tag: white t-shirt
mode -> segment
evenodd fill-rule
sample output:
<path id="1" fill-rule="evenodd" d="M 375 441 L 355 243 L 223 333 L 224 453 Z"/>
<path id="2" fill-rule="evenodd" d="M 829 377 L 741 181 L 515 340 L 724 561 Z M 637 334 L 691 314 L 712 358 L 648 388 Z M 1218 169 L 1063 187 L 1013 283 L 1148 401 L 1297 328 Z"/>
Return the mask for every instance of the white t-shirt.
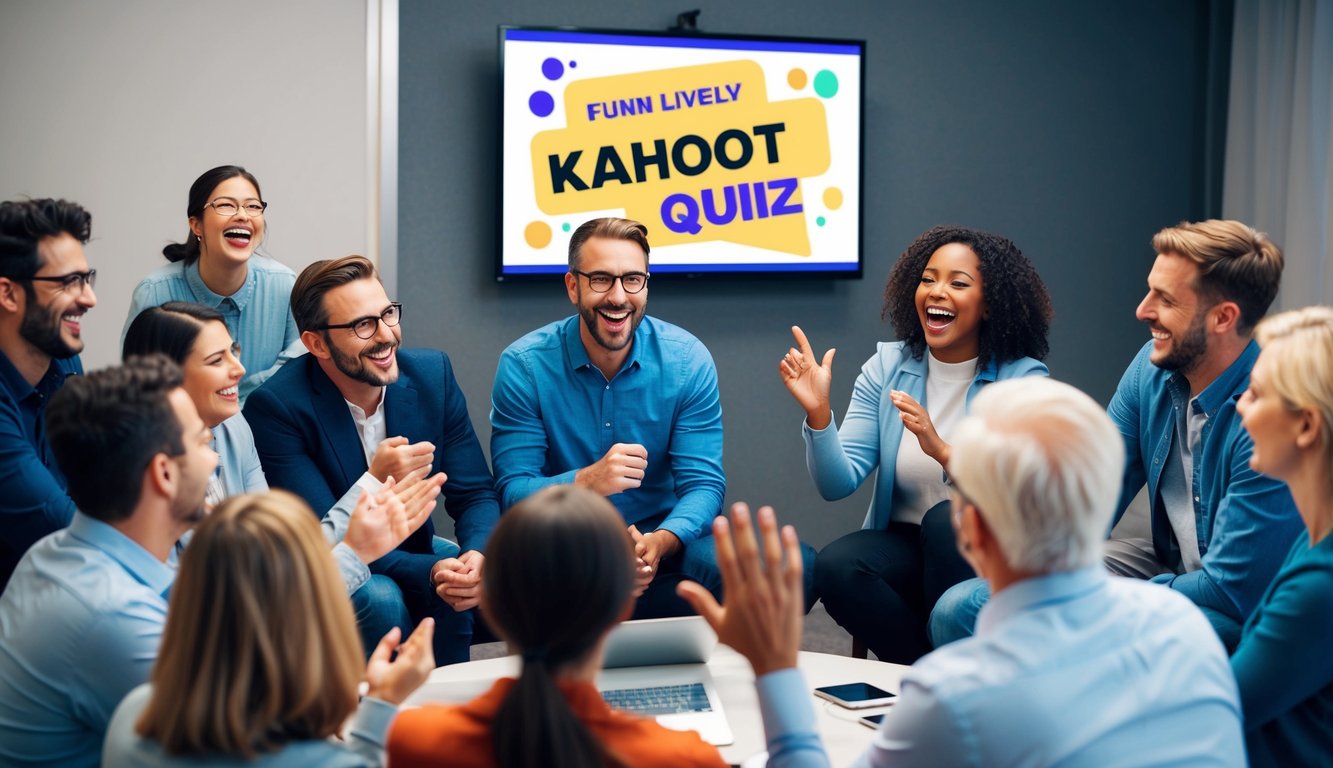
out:
<path id="1" fill-rule="evenodd" d="M 904 428 L 895 464 L 894 498 L 892 520 L 918 524 L 930 508 L 948 498 L 949 491 L 944 482 L 944 469 L 937 461 L 925 454 L 916 435 Z M 947 442 L 953 429 L 965 414 L 967 392 L 976 376 L 978 358 L 958 363 L 945 363 L 937 360 L 927 351 L 928 367 L 924 405 L 938 435 Z"/>

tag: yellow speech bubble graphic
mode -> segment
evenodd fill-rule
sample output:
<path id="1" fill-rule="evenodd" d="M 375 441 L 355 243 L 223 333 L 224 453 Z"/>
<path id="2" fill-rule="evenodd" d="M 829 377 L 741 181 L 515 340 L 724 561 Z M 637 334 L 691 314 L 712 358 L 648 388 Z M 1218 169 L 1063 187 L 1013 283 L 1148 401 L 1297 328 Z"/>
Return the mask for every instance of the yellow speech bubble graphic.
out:
<path id="1" fill-rule="evenodd" d="M 571 83 L 563 93 L 567 127 L 536 134 L 531 144 L 537 207 L 554 216 L 618 208 L 652 228 L 655 246 L 722 240 L 803 256 L 811 255 L 800 180 L 826 173 L 831 160 L 825 106 L 816 98 L 768 101 L 763 70 L 754 61 L 742 60 L 589 79 Z"/>

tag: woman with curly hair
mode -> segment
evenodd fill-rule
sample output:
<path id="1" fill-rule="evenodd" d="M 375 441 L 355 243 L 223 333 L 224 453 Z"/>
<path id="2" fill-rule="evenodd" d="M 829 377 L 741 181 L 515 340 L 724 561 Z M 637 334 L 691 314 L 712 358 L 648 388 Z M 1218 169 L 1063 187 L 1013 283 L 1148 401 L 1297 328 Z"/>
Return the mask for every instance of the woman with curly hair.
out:
<path id="1" fill-rule="evenodd" d="M 956 550 L 949 515 L 947 436 L 980 388 L 993 381 L 1049 373 L 1040 360 L 1048 351 L 1047 334 L 1052 312 L 1048 292 L 1032 264 L 1008 238 L 963 227 L 939 226 L 920 235 L 897 260 L 886 284 L 883 317 L 891 322 L 899 341 L 879 343 L 877 351 L 863 366 L 842 424 L 836 426 L 829 401 L 834 349 L 817 359 L 799 326 L 792 329 L 796 344 L 778 364 L 782 380 L 807 415 L 803 428 L 809 471 L 821 495 L 829 501 L 848 497 L 878 468 L 874 498 L 862 529 L 842 537 L 818 553 L 813 582 L 831 617 L 884 661 L 910 664 L 930 649 L 925 626 L 934 603 L 948 587 L 974 574 Z"/>

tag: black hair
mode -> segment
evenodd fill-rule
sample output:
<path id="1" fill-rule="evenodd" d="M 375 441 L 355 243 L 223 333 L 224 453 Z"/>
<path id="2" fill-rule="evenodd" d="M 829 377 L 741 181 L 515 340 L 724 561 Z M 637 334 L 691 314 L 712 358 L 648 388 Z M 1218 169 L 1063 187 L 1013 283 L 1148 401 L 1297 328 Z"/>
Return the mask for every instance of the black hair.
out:
<path id="1" fill-rule="evenodd" d="M 892 269 L 885 287 L 882 317 L 890 321 L 898 338 L 914 358 L 921 359 L 927 346 L 915 302 L 915 294 L 929 259 L 939 248 L 952 243 L 965 244 L 974 251 L 980 264 L 983 303 L 986 317 L 980 324 L 978 364 L 981 368 L 992 362 L 1004 363 L 1023 357 L 1043 359 L 1049 351 L 1047 335 L 1053 312 L 1049 294 L 1035 268 L 1011 240 L 999 235 L 959 226 L 937 226 L 920 235 L 900 256 Z"/>
<path id="2" fill-rule="evenodd" d="M 225 323 L 224 317 L 215 309 L 191 302 L 173 301 L 159 306 L 146 309 L 134 318 L 126 332 L 122 350 L 122 358 L 127 359 L 134 355 L 163 354 L 180 366 L 188 357 L 201 331 L 206 323 L 215 321 Z"/>
<path id="3" fill-rule="evenodd" d="M 215 188 L 225 180 L 239 176 L 244 178 L 253 185 L 259 198 L 263 199 L 259 183 L 255 177 L 243 167 L 234 165 L 225 165 L 210 169 L 197 178 L 191 186 L 187 203 L 187 218 L 201 218 L 206 204 Z M 197 260 L 200 254 L 199 242 L 193 232 L 188 232 L 184 242 L 170 244 L 164 247 L 162 252 L 169 262 L 184 261 L 187 265 Z"/>
<path id="4" fill-rule="evenodd" d="M 630 761 L 609 752 L 578 719 L 555 683 L 555 675 L 563 666 L 585 659 L 606 632 L 619 620 L 630 601 L 633 581 L 633 556 L 623 519 L 603 496 L 572 486 L 553 486 L 527 498 L 504 513 L 487 546 L 488 563 L 484 573 L 484 606 L 492 626 L 524 659 L 521 675 L 498 708 L 492 728 L 492 743 L 500 766 L 504 768 L 535 768 L 539 766 L 624 766 Z"/>
<path id="5" fill-rule="evenodd" d="M 109 524 L 128 518 L 139 503 L 144 471 L 158 452 L 174 456 L 184 453 L 183 428 L 167 396 L 184 382 L 180 368 L 162 355 L 130 358 L 124 365 L 70 378 L 53 396 L 46 410 L 46 431 L 53 455 L 67 480 L 69 495 L 81 512 Z"/>
<path id="6" fill-rule="evenodd" d="M 67 233 L 86 245 L 90 237 L 91 215 L 78 204 L 70 201 L 46 198 L 33 200 L 0 202 L 0 275 L 17 281 L 31 278 L 42 266 L 38 248 L 41 239 Z"/>

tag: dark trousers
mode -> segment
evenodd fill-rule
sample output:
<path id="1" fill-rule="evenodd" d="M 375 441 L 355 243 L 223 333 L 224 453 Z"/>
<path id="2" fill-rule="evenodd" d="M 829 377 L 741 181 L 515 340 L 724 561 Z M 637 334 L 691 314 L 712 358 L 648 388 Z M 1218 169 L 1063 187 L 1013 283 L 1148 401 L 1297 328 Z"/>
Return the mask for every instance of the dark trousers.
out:
<path id="1" fill-rule="evenodd" d="M 370 565 L 372 578 L 351 596 L 367 656 L 371 653 L 385 633 L 394 626 L 400 627 L 404 641 L 424 617 L 435 618 L 434 651 L 437 666 L 469 661 L 475 611 L 456 612 L 436 594 L 430 579 L 431 568 L 441 559 L 458 555 L 458 547 L 452 543 L 436 537 L 434 554 L 411 553 L 394 550 Z"/>
<path id="2" fill-rule="evenodd" d="M 892 521 L 886 530 L 860 530 L 837 539 L 819 552 L 814 569 L 814 584 L 831 617 L 883 661 L 909 665 L 930 650 L 926 629 L 930 612 L 940 595 L 951 586 L 976 574 L 957 551 L 950 519 L 950 505 L 947 501 L 930 508 L 920 525 Z"/>

